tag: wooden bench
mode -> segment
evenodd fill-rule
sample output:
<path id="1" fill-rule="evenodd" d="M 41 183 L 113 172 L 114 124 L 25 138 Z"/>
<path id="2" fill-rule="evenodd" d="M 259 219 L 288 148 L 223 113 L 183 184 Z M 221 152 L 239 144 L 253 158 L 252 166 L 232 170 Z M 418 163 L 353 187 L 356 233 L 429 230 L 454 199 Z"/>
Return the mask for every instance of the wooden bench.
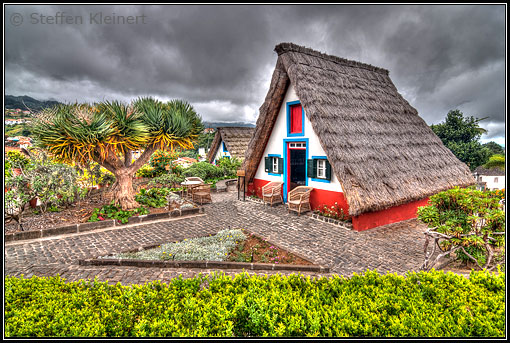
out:
<path id="1" fill-rule="evenodd" d="M 216 191 L 219 192 L 226 192 L 228 189 L 228 185 L 229 185 L 237 181 L 237 179 L 224 179 L 226 180 L 221 180 L 216 183 Z"/>

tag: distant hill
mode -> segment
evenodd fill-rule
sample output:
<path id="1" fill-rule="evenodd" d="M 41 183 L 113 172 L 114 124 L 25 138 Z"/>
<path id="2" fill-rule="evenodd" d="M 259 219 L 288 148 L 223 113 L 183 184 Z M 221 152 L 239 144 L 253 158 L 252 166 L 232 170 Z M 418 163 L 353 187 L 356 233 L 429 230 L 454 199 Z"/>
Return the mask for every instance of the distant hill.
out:
<path id="1" fill-rule="evenodd" d="M 28 96 L 19 96 L 5 95 L 5 105 L 4 105 L 6 109 L 12 109 L 31 110 L 36 112 L 41 110 L 45 108 L 60 104 L 58 101 L 51 100 L 45 101 L 40 101 Z"/>
<path id="2" fill-rule="evenodd" d="M 218 127 L 255 127 L 255 125 L 253 124 L 241 122 L 210 122 L 204 121 L 203 123 L 205 128 L 212 128 L 216 129 Z"/>

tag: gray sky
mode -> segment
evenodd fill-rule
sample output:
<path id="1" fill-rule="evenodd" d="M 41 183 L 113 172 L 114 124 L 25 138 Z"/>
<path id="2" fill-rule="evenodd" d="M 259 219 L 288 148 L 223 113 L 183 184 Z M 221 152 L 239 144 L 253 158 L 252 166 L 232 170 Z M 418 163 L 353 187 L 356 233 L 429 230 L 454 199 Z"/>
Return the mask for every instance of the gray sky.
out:
<path id="1" fill-rule="evenodd" d="M 502 5 L 381 5 L 283 5 L 277 6 L 221 5 L 82 6 L 10 5 L 5 7 L 5 95 L 28 95 L 40 100 L 54 99 L 65 102 L 88 102 L 110 99 L 129 101 L 139 96 L 151 95 L 163 100 L 179 98 L 189 101 L 205 121 L 242 121 L 254 123 L 269 87 L 277 56 L 273 49 L 279 42 L 291 42 L 330 54 L 386 68 L 399 91 L 429 124 L 442 122 L 449 110 L 460 109 L 466 116 L 489 117 L 480 124 L 490 132 L 481 139 L 504 144 L 505 128 L 505 19 L 506 7 Z M 130 22 L 107 23 L 112 17 L 119 20 L 131 16 Z"/>

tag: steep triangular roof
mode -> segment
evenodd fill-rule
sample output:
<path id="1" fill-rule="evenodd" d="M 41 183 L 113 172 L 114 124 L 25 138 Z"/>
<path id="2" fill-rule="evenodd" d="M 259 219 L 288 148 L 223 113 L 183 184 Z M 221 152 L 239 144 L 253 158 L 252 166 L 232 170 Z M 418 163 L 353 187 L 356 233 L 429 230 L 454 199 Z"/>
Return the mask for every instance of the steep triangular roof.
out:
<path id="1" fill-rule="evenodd" d="M 474 184 L 474 179 L 466 165 L 458 160 L 442 143 L 416 111 L 399 93 L 389 77 L 388 71 L 377 67 L 328 55 L 290 43 L 282 43 L 275 47 L 278 57 L 269 91 L 261 108 L 254 135 L 248 147 L 244 164 L 247 182 L 253 179 L 290 83 L 292 84 L 301 103 L 342 187 L 349 206 L 349 213 L 354 216 L 366 212 L 380 210 L 423 198 L 455 186 L 465 186 Z"/>
<path id="2" fill-rule="evenodd" d="M 225 144 L 227 149 L 231 156 L 240 159 L 244 159 L 245 155 L 245 152 L 254 132 L 255 128 L 247 127 L 218 127 L 210 149 L 207 156 L 207 160 L 211 163 L 213 163 L 213 160 L 217 152 L 220 147 L 220 143 L 222 140 Z"/>

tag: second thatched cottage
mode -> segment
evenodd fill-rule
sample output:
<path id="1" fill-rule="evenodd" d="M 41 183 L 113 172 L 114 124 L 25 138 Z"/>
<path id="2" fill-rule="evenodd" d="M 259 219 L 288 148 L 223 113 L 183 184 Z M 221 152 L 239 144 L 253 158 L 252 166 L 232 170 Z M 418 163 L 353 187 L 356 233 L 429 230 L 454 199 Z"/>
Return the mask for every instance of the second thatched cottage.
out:
<path id="1" fill-rule="evenodd" d="M 449 188 L 474 184 L 474 179 L 467 166 L 458 160 L 442 143 L 416 111 L 398 92 L 385 69 L 328 55 L 290 43 L 281 43 L 274 48 L 278 56 L 269 91 L 261 108 L 254 134 L 247 148 L 244 165 L 248 193 L 260 193 L 261 187 L 271 181 L 282 181 L 284 201 L 292 188 L 298 185 L 307 185 L 313 187 L 310 200 L 312 208 L 337 203 L 352 216 L 354 229 L 359 231 L 416 217 L 417 206 L 426 205 L 429 196 Z"/>
<path id="2" fill-rule="evenodd" d="M 244 160 L 245 152 L 254 132 L 254 128 L 250 127 L 218 127 L 206 159 L 211 163 L 215 164 L 220 158 L 225 157 L 229 158 L 233 157 Z"/>

